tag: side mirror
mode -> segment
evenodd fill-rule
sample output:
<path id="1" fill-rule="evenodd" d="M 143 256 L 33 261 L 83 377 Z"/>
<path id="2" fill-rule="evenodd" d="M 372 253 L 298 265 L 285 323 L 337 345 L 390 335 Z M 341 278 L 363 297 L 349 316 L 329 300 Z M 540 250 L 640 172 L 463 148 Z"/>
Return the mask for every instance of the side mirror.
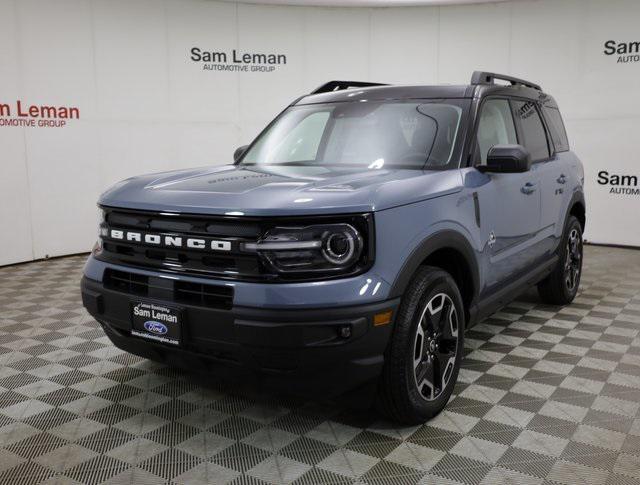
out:
<path id="1" fill-rule="evenodd" d="M 488 152 L 486 165 L 477 167 L 481 172 L 502 173 L 520 173 L 529 171 L 531 167 L 531 156 L 527 149 L 520 145 L 508 145 L 494 145 Z"/>
<path id="2" fill-rule="evenodd" d="M 241 146 L 234 151 L 233 157 L 235 162 L 239 162 L 237 161 L 243 156 L 246 151 L 248 147 L 248 145 L 244 145 L 242 146 Z"/>

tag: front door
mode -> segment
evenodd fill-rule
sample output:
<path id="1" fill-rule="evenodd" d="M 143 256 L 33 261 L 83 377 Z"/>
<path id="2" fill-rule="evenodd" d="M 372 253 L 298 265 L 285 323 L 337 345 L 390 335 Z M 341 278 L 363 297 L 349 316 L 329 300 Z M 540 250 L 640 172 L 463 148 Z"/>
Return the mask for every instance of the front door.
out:
<path id="1" fill-rule="evenodd" d="M 481 236 L 483 240 L 483 260 L 486 283 L 484 290 L 490 290 L 501 284 L 505 284 L 520 275 L 532 265 L 540 255 L 540 251 L 538 234 L 541 226 L 541 205 L 540 176 L 535 170 L 523 173 L 497 174 L 483 174 L 484 182 L 476 187 L 478 200 Z M 495 98 L 486 100 L 481 107 L 476 138 L 476 155 L 478 164 L 485 164 L 488 151 L 493 146 L 499 144 L 515 144 L 519 143 L 510 102 L 505 99 Z"/>
<path id="2" fill-rule="evenodd" d="M 507 283 L 527 270 L 538 259 L 540 241 L 538 235 L 541 219 L 541 204 L 540 177 L 534 172 L 507 174 L 490 174 L 488 183 L 478 189 L 480 215 L 485 241 L 487 288 L 493 287 L 500 283 Z"/>

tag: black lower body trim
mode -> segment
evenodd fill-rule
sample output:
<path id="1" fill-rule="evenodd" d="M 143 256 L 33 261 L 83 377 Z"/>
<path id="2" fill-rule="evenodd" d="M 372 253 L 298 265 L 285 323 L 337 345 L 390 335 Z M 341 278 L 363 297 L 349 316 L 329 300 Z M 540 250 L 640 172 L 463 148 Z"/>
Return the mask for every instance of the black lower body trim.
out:
<path id="1" fill-rule="evenodd" d="M 495 292 L 478 301 L 472 303 L 470 311 L 470 321 L 467 327 L 470 327 L 502 308 L 528 289 L 538 283 L 551 273 L 557 264 L 559 259 L 557 255 L 553 255 L 550 259 L 541 263 L 536 265 L 536 269 L 527 273 Z"/>
<path id="2" fill-rule="evenodd" d="M 180 304 L 185 317 L 182 334 L 182 346 L 176 347 L 131 336 L 131 302 L 139 301 L 141 297 L 105 288 L 100 282 L 82 278 L 83 304 L 95 319 L 100 322 L 105 332 L 115 345 L 124 350 L 144 357 L 191 369 L 196 369 L 227 377 L 252 375 L 268 387 L 284 389 L 295 394 L 329 396 L 335 396 L 377 379 L 384 362 L 384 352 L 394 323 L 373 326 L 373 315 L 392 309 L 394 318 L 399 299 L 373 304 L 324 309 L 266 309 L 237 307 L 227 310 Z M 176 305 L 172 302 L 163 300 L 157 303 Z"/>

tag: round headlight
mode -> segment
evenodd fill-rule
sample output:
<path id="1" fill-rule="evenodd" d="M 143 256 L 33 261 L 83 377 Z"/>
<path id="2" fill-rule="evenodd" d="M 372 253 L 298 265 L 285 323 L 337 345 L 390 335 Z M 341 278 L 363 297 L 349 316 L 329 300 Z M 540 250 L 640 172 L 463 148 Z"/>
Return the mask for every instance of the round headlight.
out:
<path id="1" fill-rule="evenodd" d="M 353 225 L 346 223 L 329 223 L 295 226 L 291 227 L 277 226 L 270 229 L 256 242 L 243 242 L 240 247 L 244 251 L 258 253 L 261 260 L 268 268 L 278 273 L 289 273 L 304 277 L 312 273 L 324 273 L 334 275 L 346 272 L 358 263 L 365 247 L 364 237 Z"/>
<path id="2" fill-rule="evenodd" d="M 354 228 L 348 225 L 342 225 L 342 227 L 338 226 L 335 231 L 328 231 L 324 235 L 323 239 L 322 252 L 323 257 L 329 262 L 335 265 L 343 266 L 349 264 L 359 257 L 360 251 L 362 246 L 362 242 L 360 236 Z"/>

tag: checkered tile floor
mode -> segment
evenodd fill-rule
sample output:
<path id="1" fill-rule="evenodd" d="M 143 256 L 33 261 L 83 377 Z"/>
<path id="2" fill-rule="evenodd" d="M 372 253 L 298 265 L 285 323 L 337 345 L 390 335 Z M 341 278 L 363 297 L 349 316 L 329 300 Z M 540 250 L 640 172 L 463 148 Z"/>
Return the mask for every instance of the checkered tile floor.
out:
<path id="1" fill-rule="evenodd" d="M 580 295 L 572 306 L 561 308 L 541 305 L 532 291 L 468 333 L 466 355 L 456 391 L 445 412 L 421 427 L 398 427 L 369 412 L 349 410 L 332 403 L 316 403 L 252 393 L 127 354 L 112 346 L 97 324 L 81 308 L 78 285 L 84 257 L 73 257 L 0 269 L 0 483 L 111 483 L 318 484 L 322 483 L 453 484 L 640 484 L 640 251 L 587 246 L 585 271 Z"/>

